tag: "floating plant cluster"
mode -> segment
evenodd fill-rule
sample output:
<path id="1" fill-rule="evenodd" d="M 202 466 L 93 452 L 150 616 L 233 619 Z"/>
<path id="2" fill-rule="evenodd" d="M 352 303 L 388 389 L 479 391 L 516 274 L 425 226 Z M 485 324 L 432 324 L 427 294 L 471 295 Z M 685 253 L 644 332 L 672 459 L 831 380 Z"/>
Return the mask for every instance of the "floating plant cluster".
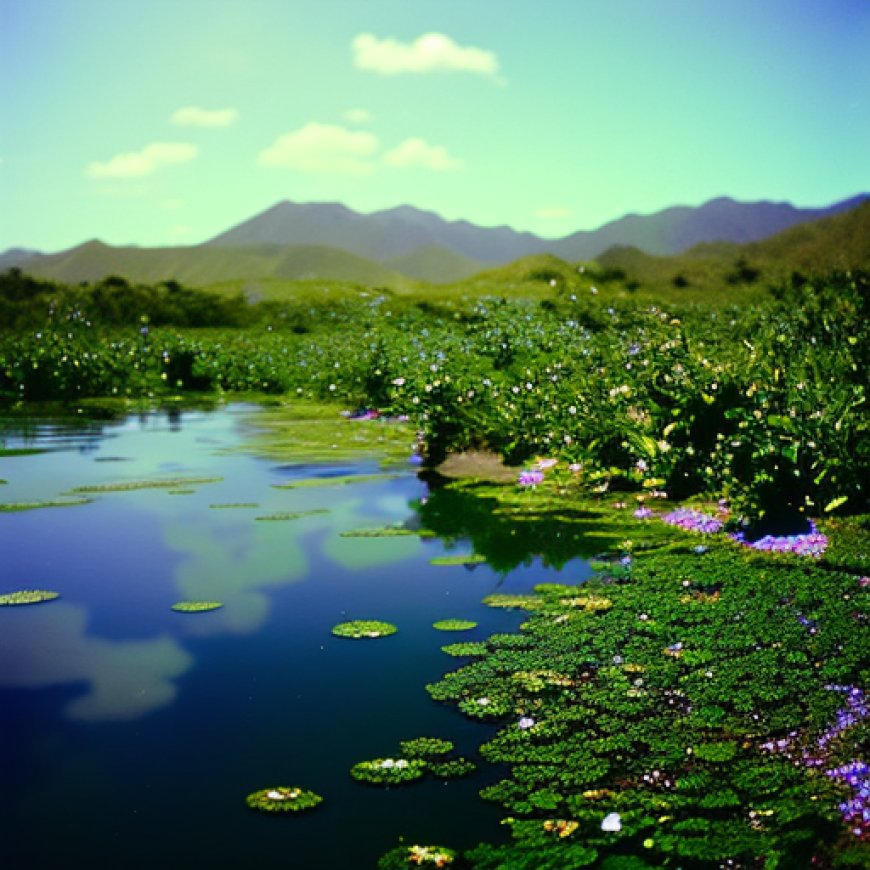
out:
<path id="1" fill-rule="evenodd" d="M 441 868 L 448 867 L 453 864 L 457 857 L 457 852 L 442 846 L 434 845 L 420 845 L 416 844 L 411 846 L 399 846 L 382 856 L 378 863 L 378 870 L 407 870 L 407 868 L 422 867 Z"/>
<path id="2" fill-rule="evenodd" d="M 354 620 L 337 624 L 332 629 L 332 634 L 337 637 L 355 639 L 379 638 L 388 636 L 396 633 L 398 629 L 394 624 L 376 620 Z"/>
<path id="3" fill-rule="evenodd" d="M 821 533 L 814 522 L 810 521 L 810 531 L 802 534 L 783 536 L 766 535 L 754 541 L 747 540 L 744 532 L 731 533 L 730 537 L 739 543 L 756 550 L 762 551 L 792 554 L 820 558 L 828 547 L 828 537 Z"/>
<path id="4" fill-rule="evenodd" d="M 829 866 L 834 848 L 845 866 L 864 866 L 869 862 L 867 804 L 866 697 L 854 684 L 866 666 L 868 603 L 854 575 L 835 567 L 772 562 L 764 567 L 765 583 L 758 583 L 758 564 L 751 552 L 711 546 L 702 557 L 668 548 L 635 551 L 630 575 L 615 586 L 605 572 L 572 589 L 561 584 L 540 584 L 533 595 L 508 600 L 530 612 L 519 635 L 495 635 L 471 648 L 475 660 L 426 688 L 435 700 L 455 704 L 466 716 L 495 723 L 500 730 L 479 749 L 489 763 L 510 765 L 510 774 L 481 793 L 503 807 L 512 836 L 510 843 L 480 845 L 464 857 L 478 870 L 506 867 L 551 868 L 601 866 L 755 867 L 760 855 L 773 867 Z M 816 764 L 803 763 L 801 734 L 811 733 L 815 723 L 824 734 L 809 750 Z M 828 727 L 832 684 L 844 687 L 845 705 Z M 811 635 L 783 600 L 792 601 L 819 629 Z M 609 608 L 589 608 L 574 602 L 607 599 Z M 839 839 L 845 822 L 852 833 L 851 843 Z M 790 753 L 759 750 L 791 746 Z"/>
<path id="5" fill-rule="evenodd" d="M 476 765 L 467 758 L 453 756 L 454 743 L 438 738 L 421 737 L 400 742 L 401 754 L 395 757 L 381 758 L 360 762 L 352 767 L 350 773 L 354 779 L 371 784 L 387 786 L 405 784 L 421 779 L 428 773 L 440 779 L 453 779 L 467 776 L 476 769 Z"/>
<path id="6" fill-rule="evenodd" d="M 484 563 L 487 561 L 484 555 L 473 553 L 475 554 L 453 555 L 448 555 L 432 558 L 429 563 L 436 566 L 471 566 Z"/>
<path id="7" fill-rule="evenodd" d="M 678 508 L 661 516 L 660 519 L 667 524 L 692 532 L 711 534 L 720 532 L 723 527 L 722 521 L 714 517 L 697 510 L 686 508 Z"/>
<path id="8" fill-rule="evenodd" d="M 11 593 L 0 594 L 0 606 L 11 606 L 43 603 L 59 598 L 59 593 L 54 591 L 29 589 L 15 591 Z"/>
<path id="9" fill-rule="evenodd" d="M 323 800 L 322 796 L 314 792 L 296 787 L 276 786 L 251 793 L 246 797 L 246 804 L 252 809 L 268 813 L 295 813 L 316 808 Z"/>
<path id="10" fill-rule="evenodd" d="M 170 607 L 174 611 L 184 613 L 198 613 L 212 611 L 224 607 L 223 602 L 213 601 L 198 601 L 189 600 L 177 602 Z"/>
<path id="11" fill-rule="evenodd" d="M 471 630 L 477 627 L 478 623 L 474 621 L 455 618 L 440 620 L 433 623 L 433 628 L 440 631 L 464 631 Z"/>

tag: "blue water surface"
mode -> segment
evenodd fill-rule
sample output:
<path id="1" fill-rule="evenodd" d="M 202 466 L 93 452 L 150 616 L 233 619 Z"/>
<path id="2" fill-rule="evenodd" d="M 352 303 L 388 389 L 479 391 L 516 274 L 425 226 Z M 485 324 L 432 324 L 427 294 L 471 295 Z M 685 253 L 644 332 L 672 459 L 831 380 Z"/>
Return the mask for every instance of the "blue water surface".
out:
<path id="1" fill-rule="evenodd" d="M 436 843 L 459 849 L 504 837 L 499 810 L 478 798 L 478 790 L 499 777 L 500 770 L 483 764 L 473 777 L 447 784 L 431 780 L 402 788 L 376 789 L 352 781 L 348 769 L 358 761 L 397 754 L 399 740 L 420 736 L 446 737 L 470 757 L 493 730 L 429 699 L 424 687 L 458 665 L 439 649 L 444 644 L 517 629 L 522 614 L 484 607 L 480 600 L 492 591 L 522 592 L 543 581 L 577 582 L 589 574 L 585 562 L 571 562 L 558 574 L 535 559 L 503 575 L 486 566 L 432 566 L 432 557 L 471 551 L 471 543 L 416 537 L 342 538 L 341 530 L 419 523 L 414 505 L 428 493 L 412 466 L 390 479 L 297 489 L 273 487 L 296 479 L 376 472 L 371 459 L 331 466 L 269 461 L 236 449 L 248 433 L 249 406 L 231 405 L 215 411 L 154 411 L 107 423 L 3 420 L 4 446 L 46 448 L 46 453 L 0 458 L 0 502 L 61 498 L 79 485 L 165 477 L 221 477 L 217 482 L 178 487 L 97 494 L 89 504 L 0 514 L 0 593 L 26 588 L 53 589 L 62 596 L 50 604 L 0 608 L 0 867 L 221 867 L 288 866 L 302 868 L 374 867 L 379 855 L 400 842 Z M 325 797 L 317 811 L 292 817 L 259 815 L 245 807 L 247 793 L 279 784 L 310 788 Z M 344 641 L 329 634 L 334 623 L 355 618 L 384 619 L 399 626 L 397 635 L 372 641 Z M 220 600 L 224 608 L 205 614 L 178 614 L 169 607 L 181 599 Z M 456 635 L 431 629 L 432 621 L 452 617 L 476 619 L 479 628 Z M 315 509 L 330 512 L 289 521 L 257 521 L 258 516 Z M 256 507 L 211 507 L 252 502 Z"/>

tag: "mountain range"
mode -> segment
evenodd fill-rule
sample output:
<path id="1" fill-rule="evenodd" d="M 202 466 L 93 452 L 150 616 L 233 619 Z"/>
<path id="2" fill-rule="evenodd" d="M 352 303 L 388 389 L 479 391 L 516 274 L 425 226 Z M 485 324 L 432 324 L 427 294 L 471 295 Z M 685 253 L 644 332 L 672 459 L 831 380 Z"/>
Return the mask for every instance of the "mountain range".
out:
<path id="1" fill-rule="evenodd" d="M 739 245 L 761 241 L 796 226 L 849 212 L 870 199 L 870 194 L 862 194 L 823 208 L 798 208 L 786 202 L 740 202 L 722 196 L 696 207 L 676 206 L 648 215 L 629 214 L 591 231 L 579 231 L 558 239 L 546 239 L 505 226 L 481 227 L 465 221 L 447 221 L 436 214 L 405 205 L 364 215 L 337 203 L 295 203 L 285 200 L 197 246 L 156 248 L 114 247 L 95 240 L 52 255 L 18 248 L 0 254 L 0 270 L 16 266 L 33 275 L 69 282 L 93 281 L 114 273 L 135 281 L 154 282 L 171 278 L 194 287 L 233 281 L 320 278 L 396 287 L 413 279 L 441 283 L 457 282 L 477 272 L 535 254 L 552 254 L 567 262 L 594 260 L 612 248 L 631 248 L 650 256 L 674 256 L 700 245 L 719 243 Z"/>

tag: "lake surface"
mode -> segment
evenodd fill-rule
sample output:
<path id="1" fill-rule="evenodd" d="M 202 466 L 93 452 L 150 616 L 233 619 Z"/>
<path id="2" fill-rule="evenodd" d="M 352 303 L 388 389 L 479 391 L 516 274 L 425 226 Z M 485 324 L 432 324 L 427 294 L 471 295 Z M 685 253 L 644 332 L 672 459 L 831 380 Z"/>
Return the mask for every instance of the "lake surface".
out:
<path id="1" fill-rule="evenodd" d="M 91 866 L 174 867 L 291 866 L 301 868 L 369 867 L 400 839 L 463 848 L 504 837 L 498 808 L 479 800 L 478 790 L 499 777 L 499 770 L 484 764 L 470 778 L 446 783 L 432 780 L 389 790 L 353 782 L 348 771 L 358 761 L 398 754 L 398 741 L 424 735 L 450 739 L 468 757 L 493 731 L 430 699 L 424 687 L 461 663 L 440 651 L 442 645 L 518 628 L 522 614 L 484 607 L 480 600 L 492 591 L 521 592 L 547 581 L 579 582 L 591 573 L 584 561 L 571 560 L 559 574 L 534 559 L 504 574 L 487 566 L 434 566 L 432 557 L 471 552 L 471 542 L 409 536 L 389 538 L 340 537 L 346 530 L 421 523 L 416 506 L 431 494 L 410 465 L 391 478 L 290 489 L 274 488 L 295 480 L 371 474 L 380 470 L 370 459 L 330 466 L 269 461 L 237 449 L 250 435 L 251 406 L 234 405 L 215 411 L 154 411 L 117 421 L 75 425 L 46 421 L 1 421 L 5 448 L 40 448 L 46 453 L 0 457 L 0 502 L 55 500 L 79 486 L 170 477 L 222 478 L 216 482 L 90 495 L 92 503 L 0 514 L 0 593 L 29 587 L 56 590 L 61 599 L 42 605 L 0 608 L 0 867 L 59 867 L 87 861 Z M 267 817 L 245 807 L 247 793 L 279 784 L 300 786 L 323 794 L 324 804 L 306 815 Z M 396 623 L 398 634 L 377 640 L 345 641 L 329 634 L 337 622 L 369 618 Z M 181 599 L 219 600 L 225 607 L 207 614 L 179 614 L 169 608 Z M 459 633 L 435 631 L 432 621 L 452 617 L 476 620 L 479 628 Z M 256 521 L 257 516 L 320 509 L 329 512 L 287 521 Z"/>

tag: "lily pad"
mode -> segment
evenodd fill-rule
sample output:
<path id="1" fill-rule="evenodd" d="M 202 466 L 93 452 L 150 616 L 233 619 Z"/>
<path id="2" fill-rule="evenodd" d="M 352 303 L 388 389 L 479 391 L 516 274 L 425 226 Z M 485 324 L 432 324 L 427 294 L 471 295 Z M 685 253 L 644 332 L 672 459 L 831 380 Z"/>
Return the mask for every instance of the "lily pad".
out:
<path id="1" fill-rule="evenodd" d="M 444 556 L 436 557 L 430 560 L 430 564 L 440 566 L 458 566 L 482 564 L 486 562 L 486 557 L 479 554 L 467 554 L 463 555 Z"/>
<path id="2" fill-rule="evenodd" d="M 448 740 L 437 738 L 420 737 L 409 740 L 401 741 L 400 746 L 402 756 L 408 758 L 419 758 L 423 759 L 447 754 L 454 749 L 454 744 Z"/>
<path id="3" fill-rule="evenodd" d="M 470 620 L 456 619 L 446 619 L 434 622 L 432 627 L 440 631 L 464 631 L 473 629 L 477 627 L 478 623 Z"/>
<path id="4" fill-rule="evenodd" d="M 476 770 L 476 764 L 465 758 L 457 758 L 440 761 L 429 762 L 429 770 L 436 777 L 442 779 L 456 779 L 469 775 Z"/>
<path id="5" fill-rule="evenodd" d="M 85 485 L 73 488 L 72 492 L 79 493 L 96 493 L 123 492 L 154 488 L 177 489 L 193 485 L 219 482 L 224 479 L 220 477 L 180 477 L 161 479 L 124 481 L 109 483 Z"/>
<path id="6" fill-rule="evenodd" d="M 59 593 L 53 591 L 43 590 L 36 590 L 26 589 L 0 595 L 0 606 L 8 606 L 34 604 L 47 602 L 59 598 Z"/>
<path id="7" fill-rule="evenodd" d="M 247 795 L 246 802 L 249 808 L 270 813 L 279 813 L 298 812 L 312 809 L 319 805 L 323 800 L 322 796 L 314 792 L 296 787 L 278 786 L 257 791 Z"/>
<path id="8" fill-rule="evenodd" d="M 216 503 L 208 505 L 210 509 L 251 509 L 259 507 L 259 503 Z"/>
<path id="9" fill-rule="evenodd" d="M 171 609 L 177 612 L 188 613 L 193 613 L 206 612 L 218 609 L 224 606 L 222 602 L 212 601 L 181 601 L 172 605 Z"/>
<path id="10" fill-rule="evenodd" d="M 383 528 L 348 530 L 340 532 L 340 537 L 351 538 L 381 538 L 394 537 L 415 536 L 419 533 L 415 530 L 398 527 L 385 527 Z"/>
<path id="11" fill-rule="evenodd" d="M 353 620 L 335 625 L 332 629 L 332 634 L 338 637 L 355 639 L 376 638 L 384 637 L 396 633 L 397 627 L 393 624 L 375 620 Z"/>
<path id="12" fill-rule="evenodd" d="M 482 642 L 459 642 L 452 644 L 446 645 L 441 648 L 442 652 L 455 657 L 476 656 L 480 656 L 485 655 L 488 651 L 487 645 Z"/>
<path id="13" fill-rule="evenodd" d="M 329 512 L 327 509 L 311 509 L 311 510 L 295 512 L 283 512 L 267 515 L 262 515 L 254 518 L 258 521 L 287 521 L 299 519 L 312 516 L 325 514 Z"/>
<path id="14" fill-rule="evenodd" d="M 0 512 L 18 512 L 44 508 L 76 506 L 92 503 L 92 499 L 88 498 L 75 498 L 73 499 L 59 499 L 28 502 L 0 503 Z"/>
<path id="15" fill-rule="evenodd" d="M 405 784 L 422 778 L 426 771 L 427 765 L 425 761 L 419 759 L 391 758 L 382 759 L 378 758 L 357 763 L 350 770 L 351 776 L 358 781 L 379 785 L 392 785 Z"/>
<path id="16" fill-rule="evenodd" d="M 425 867 L 442 868 L 451 866 L 455 862 L 457 855 L 455 851 L 441 846 L 433 845 L 424 846 L 415 844 L 411 846 L 400 846 L 391 850 L 381 857 L 378 863 L 379 870 L 401 870 L 412 867 Z"/>
<path id="17" fill-rule="evenodd" d="M 284 489 L 314 488 L 363 483 L 396 479 L 401 475 L 389 473 L 374 473 L 362 475 L 349 475 L 320 478 L 306 478 L 279 484 L 272 484 L 273 488 Z"/>

